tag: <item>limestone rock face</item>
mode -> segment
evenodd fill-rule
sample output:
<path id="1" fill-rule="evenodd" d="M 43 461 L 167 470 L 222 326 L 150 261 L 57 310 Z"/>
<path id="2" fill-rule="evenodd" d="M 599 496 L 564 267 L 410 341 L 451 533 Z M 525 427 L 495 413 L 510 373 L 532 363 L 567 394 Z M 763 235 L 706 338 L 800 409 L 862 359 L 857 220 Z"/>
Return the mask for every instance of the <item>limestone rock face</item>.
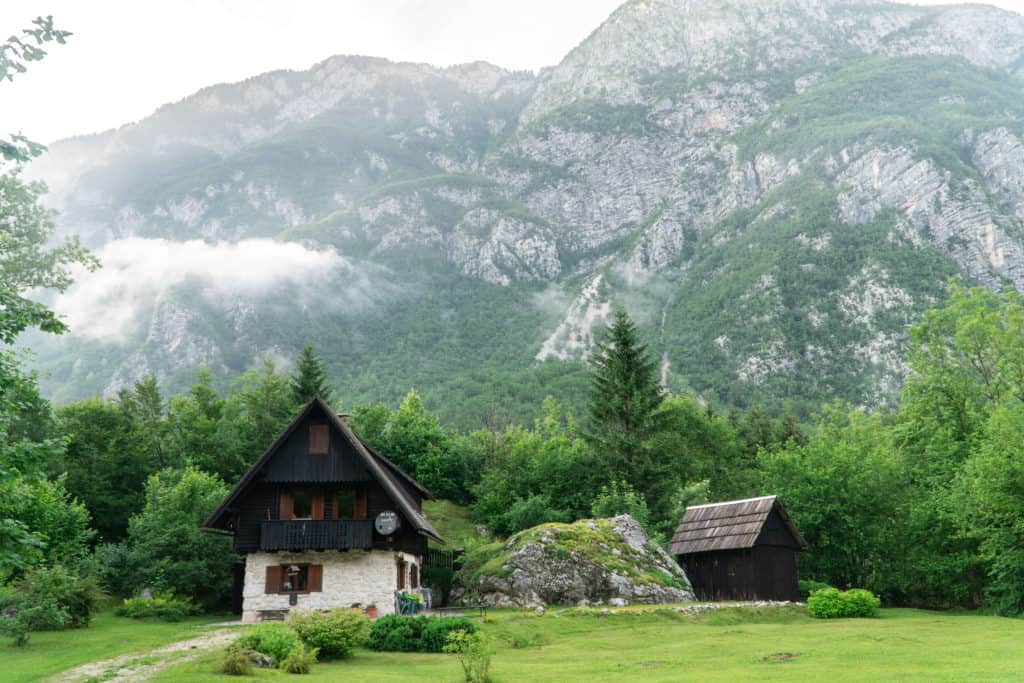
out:
<path id="1" fill-rule="evenodd" d="M 453 599 L 470 603 L 482 602 L 489 605 L 535 607 L 547 605 L 568 605 L 602 603 L 620 606 L 631 603 L 653 604 L 689 601 L 694 597 L 684 572 L 664 550 L 652 543 L 638 523 L 628 514 L 609 519 L 582 520 L 573 524 L 547 524 L 520 532 L 504 542 L 477 550 L 469 557 L 453 591 Z"/>
<path id="2" fill-rule="evenodd" d="M 356 403 L 486 367 L 531 373 L 539 361 L 587 359 L 615 302 L 625 302 L 657 358 L 667 387 L 738 405 L 790 397 L 811 407 L 838 398 L 864 405 L 895 400 L 902 384 L 908 327 L 944 297 L 947 279 L 960 276 L 989 287 L 1024 286 L 1024 16 L 981 5 L 927 6 L 864 0 L 628 0 L 558 64 L 533 75 L 480 62 L 444 68 L 362 57 L 335 56 L 305 71 L 278 71 L 208 88 L 117 130 L 57 142 L 25 172 L 49 182 L 60 233 L 77 234 L 96 249 L 138 238 L 232 244 L 269 237 L 335 253 L 356 267 L 336 277 L 309 276 L 299 294 L 276 285 L 253 292 L 224 286 L 212 308 L 179 286 L 140 312 L 132 335 L 88 346 L 76 334 L 38 348 L 46 389 L 62 401 L 116 389 L 152 372 L 179 391 L 193 366 L 204 363 L 225 377 L 251 367 L 260 355 L 293 356 L 297 329 L 324 330 L 318 344 L 343 375 L 339 385 L 389 385 L 349 399 Z M 380 364 L 392 369 L 368 382 L 359 369 Z M 74 366 L 72 358 L 102 359 Z"/>

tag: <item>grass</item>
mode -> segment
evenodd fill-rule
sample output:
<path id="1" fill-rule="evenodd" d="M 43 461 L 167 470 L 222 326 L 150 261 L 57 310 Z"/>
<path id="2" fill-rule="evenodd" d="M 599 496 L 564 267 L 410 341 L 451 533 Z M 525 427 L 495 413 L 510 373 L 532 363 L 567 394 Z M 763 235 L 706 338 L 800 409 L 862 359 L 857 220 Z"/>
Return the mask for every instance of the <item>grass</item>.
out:
<path id="1" fill-rule="evenodd" d="M 444 548 L 449 549 L 464 548 L 471 541 L 477 539 L 476 524 L 472 517 L 470 509 L 447 500 L 428 500 L 423 502 L 423 511 L 442 537 L 446 540 L 447 544 Z"/>
<path id="2" fill-rule="evenodd" d="M 668 609 L 626 609 L 603 614 L 598 610 L 550 610 L 542 616 L 522 611 L 496 610 L 484 627 L 499 643 L 492 667 L 493 682 L 532 681 L 730 681 L 747 680 L 772 681 L 1017 681 L 1024 666 L 1024 650 L 1018 646 L 1024 636 L 1024 621 L 974 614 L 943 613 L 904 609 L 885 609 L 877 619 L 821 621 L 810 618 L 802 609 L 726 610 L 689 618 Z M 460 681 L 457 661 L 447 655 L 360 652 L 350 661 L 317 664 L 306 681 Z M 156 681 L 230 681 L 228 677 L 214 673 L 218 654 L 212 653 L 192 662 L 169 669 L 156 677 Z M 276 671 L 258 671 L 254 679 L 269 680 L 288 676 Z"/>
<path id="3" fill-rule="evenodd" d="M 8 639 L 0 640 L 0 678 L 7 683 L 25 683 L 39 680 L 82 664 L 136 652 L 141 653 L 176 641 L 185 640 L 202 634 L 199 626 L 225 620 L 224 615 L 189 618 L 177 623 L 168 623 L 117 617 L 108 610 L 97 614 L 89 628 L 63 631 L 33 633 L 27 646 L 20 648 L 13 647 Z"/>

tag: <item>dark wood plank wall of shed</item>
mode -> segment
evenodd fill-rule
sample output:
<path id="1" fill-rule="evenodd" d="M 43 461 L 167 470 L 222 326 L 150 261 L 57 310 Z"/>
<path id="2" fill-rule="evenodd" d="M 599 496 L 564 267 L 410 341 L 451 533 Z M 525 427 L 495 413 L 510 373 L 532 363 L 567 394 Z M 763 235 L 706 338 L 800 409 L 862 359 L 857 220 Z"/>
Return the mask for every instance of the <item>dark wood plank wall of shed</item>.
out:
<path id="1" fill-rule="evenodd" d="M 766 545 L 775 546 L 797 550 L 800 546 L 777 511 L 773 509 L 766 519 L 756 543 L 758 545 Z"/>
<path id="2" fill-rule="evenodd" d="M 752 549 L 744 549 L 699 553 L 683 557 L 680 562 L 690 579 L 696 598 L 703 600 L 798 600 L 798 592 L 795 553 L 792 549 L 774 546 L 758 546 Z"/>

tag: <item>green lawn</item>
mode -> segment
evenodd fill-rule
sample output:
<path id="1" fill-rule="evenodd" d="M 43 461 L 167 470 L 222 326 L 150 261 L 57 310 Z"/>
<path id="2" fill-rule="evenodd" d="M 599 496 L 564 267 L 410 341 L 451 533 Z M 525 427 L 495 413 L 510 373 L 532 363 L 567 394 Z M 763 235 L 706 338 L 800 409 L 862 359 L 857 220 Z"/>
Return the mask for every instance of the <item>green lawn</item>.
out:
<path id="1" fill-rule="evenodd" d="M 879 619 L 823 621 L 811 619 L 802 609 L 760 612 L 729 610 L 693 618 L 671 612 L 626 610 L 603 616 L 553 610 L 542 616 L 517 611 L 496 611 L 484 628 L 499 641 L 491 672 L 496 683 L 556 681 L 798 681 L 1017 681 L 1024 671 L 1024 621 L 973 614 L 954 614 L 902 609 L 884 609 Z M 317 664 L 307 681 L 460 681 L 458 665 L 451 656 L 361 652 L 351 661 Z M 164 671 L 156 681 L 228 681 L 237 679 L 215 674 L 216 654 Z M 263 680 L 289 677 L 276 671 L 260 671 L 255 678 Z M 516 648 L 511 641 L 517 637 L 540 645 Z"/>
<path id="2" fill-rule="evenodd" d="M 0 639 L 0 679 L 6 683 L 22 683 L 41 680 L 49 676 L 85 663 L 106 659 L 124 654 L 147 651 L 175 641 L 185 640 L 203 634 L 202 625 L 223 620 L 230 617 L 219 616 L 191 618 L 174 624 L 117 617 L 108 610 L 97 615 L 88 628 L 55 632 L 32 633 L 28 646 L 20 648 L 13 647 L 8 639 Z"/>
<path id="3" fill-rule="evenodd" d="M 447 546 L 438 546 L 447 549 L 456 549 L 466 547 L 467 539 L 471 540 L 477 537 L 476 524 L 471 515 L 470 509 L 446 500 L 424 500 L 423 505 L 423 511 L 429 520 L 447 542 Z"/>

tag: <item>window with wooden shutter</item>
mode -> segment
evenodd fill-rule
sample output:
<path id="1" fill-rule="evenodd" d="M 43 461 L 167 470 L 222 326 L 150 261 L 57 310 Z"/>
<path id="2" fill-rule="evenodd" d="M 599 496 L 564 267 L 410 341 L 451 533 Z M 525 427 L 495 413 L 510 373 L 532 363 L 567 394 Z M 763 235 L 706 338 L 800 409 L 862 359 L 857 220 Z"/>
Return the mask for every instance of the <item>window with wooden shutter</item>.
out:
<path id="1" fill-rule="evenodd" d="M 324 496 L 322 492 L 317 492 L 312 495 L 311 508 L 311 515 L 313 520 L 324 520 Z"/>
<path id="2" fill-rule="evenodd" d="M 353 519 L 364 520 L 367 518 L 367 494 L 365 490 L 358 490 L 355 495 Z"/>
<path id="3" fill-rule="evenodd" d="M 413 590 L 419 588 L 419 578 L 418 565 L 414 564 L 410 564 L 409 569 L 410 582 L 410 586 Z"/>
<path id="4" fill-rule="evenodd" d="M 309 424 L 309 454 L 313 455 L 318 454 L 327 454 L 329 451 L 329 426 L 325 424 Z"/>
<path id="5" fill-rule="evenodd" d="M 283 573 L 283 567 L 279 565 L 266 566 L 266 571 L 265 594 L 275 594 L 281 592 L 281 588 Z"/>
<path id="6" fill-rule="evenodd" d="M 404 590 L 406 586 L 406 564 L 404 560 L 398 559 L 396 563 L 396 581 L 398 590 Z"/>
<path id="7" fill-rule="evenodd" d="M 308 586 L 307 590 L 310 592 L 322 592 L 323 572 L 323 565 L 309 565 L 308 570 Z"/>

